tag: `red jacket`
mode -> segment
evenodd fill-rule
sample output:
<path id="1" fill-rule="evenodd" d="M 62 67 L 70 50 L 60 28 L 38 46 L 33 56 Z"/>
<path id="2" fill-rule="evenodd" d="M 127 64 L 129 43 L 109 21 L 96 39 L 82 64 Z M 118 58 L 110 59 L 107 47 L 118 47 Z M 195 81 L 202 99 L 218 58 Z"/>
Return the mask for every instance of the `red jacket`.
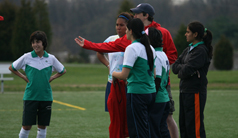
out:
<path id="1" fill-rule="evenodd" d="M 114 41 L 105 43 L 94 43 L 89 41 L 85 39 L 83 48 L 96 51 L 99 52 L 105 53 L 112 52 L 124 52 L 126 47 L 131 44 L 131 40 L 127 40 L 127 36 L 125 34 L 123 37 L 119 38 Z M 162 32 L 163 38 L 163 50 L 166 54 L 169 60 L 170 64 L 172 64 L 176 61 L 177 57 L 177 51 L 170 33 L 167 29 L 164 28 L 159 24 L 154 21 L 151 24 L 145 27 L 145 30 L 150 27 L 154 27 Z"/>
<path id="2" fill-rule="evenodd" d="M 113 82 L 110 89 L 110 92 L 107 103 L 111 122 L 109 128 L 109 134 L 110 138 L 122 138 L 129 137 L 128 129 L 127 124 L 126 105 L 126 86 L 124 81 L 122 80 L 117 80 L 114 86 Z"/>
<path id="3" fill-rule="evenodd" d="M 166 54 L 169 60 L 170 64 L 170 65 L 174 63 L 176 61 L 177 57 L 177 50 L 175 46 L 172 38 L 170 32 L 166 29 L 162 27 L 161 26 L 161 25 L 157 23 L 154 20 L 151 24 L 145 27 L 145 30 L 150 27 L 154 27 L 159 30 L 160 30 L 163 36 L 163 50 Z"/>

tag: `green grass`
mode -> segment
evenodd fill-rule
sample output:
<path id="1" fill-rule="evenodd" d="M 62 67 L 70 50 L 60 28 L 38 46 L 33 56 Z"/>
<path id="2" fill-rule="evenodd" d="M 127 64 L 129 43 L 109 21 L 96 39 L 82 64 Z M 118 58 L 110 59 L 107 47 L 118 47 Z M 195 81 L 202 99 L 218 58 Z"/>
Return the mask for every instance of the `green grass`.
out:
<path id="1" fill-rule="evenodd" d="M 55 100 L 70 104 L 81 107 L 86 108 L 86 110 L 81 110 L 70 107 L 56 103 L 53 103 L 53 107 L 51 123 L 47 130 L 47 137 L 50 138 L 109 138 L 108 130 L 109 122 L 110 122 L 108 113 L 104 113 L 104 91 L 89 91 L 87 92 L 53 92 L 54 100 Z M 238 112 L 237 107 L 238 103 L 237 99 L 238 95 L 237 91 L 233 90 L 225 90 L 221 91 L 215 90 L 216 91 L 210 90 L 208 93 L 207 101 L 205 111 L 205 125 L 207 136 L 209 138 L 234 138 L 238 137 L 238 131 L 237 133 L 238 126 L 237 124 L 238 120 L 237 116 Z M 0 109 L 0 134 L 1 138 L 9 138 L 18 137 L 19 132 L 21 127 L 22 111 L 22 101 L 23 93 L 19 92 L 7 92 L 0 95 L 0 102 L 1 100 Z M 173 97 L 175 101 L 175 106 L 176 110 L 173 116 L 176 122 L 178 123 L 178 101 L 179 93 L 176 91 L 172 91 Z M 29 138 L 36 137 L 36 126 L 33 127 L 30 133 Z"/>
<path id="2" fill-rule="evenodd" d="M 207 85 L 208 90 L 219 90 L 223 89 L 228 90 L 238 90 L 238 80 L 237 82 L 238 74 L 238 70 L 233 70 L 231 71 L 208 71 L 207 80 L 208 78 L 208 87 Z M 176 75 L 171 72 L 170 75 L 171 85 L 173 90 L 178 90 L 179 88 L 179 79 Z"/>
<path id="3" fill-rule="evenodd" d="M 108 113 L 104 113 L 104 92 L 77 92 L 79 93 L 71 92 L 54 92 L 53 95 L 55 100 L 81 107 L 86 108 L 86 110 L 81 110 L 55 103 L 53 103 L 53 109 L 51 123 L 47 131 L 47 137 L 50 138 L 80 138 L 78 137 L 103 138 L 108 137 L 108 127 L 110 122 Z M 17 137 L 21 127 L 22 115 L 22 103 L 23 105 L 22 99 L 23 93 L 6 92 L 6 93 L 0 95 L 0 99 L 1 103 L 0 108 L 0 134 L 1 138 L 12 138 Z M 30 133 L 29 138 L 36 137 L 36 126 L 33 127 Z"/>
<path id="4" fill-rule="evenodd" d="M 108 138 L 108 128 L 110 121 L 109 114 L 104 112 L 104 91 L 106 86 L 108 71 L 103 65 L 79 64 L 64 64 L 68 72 L 63 76 L 53 81 L 51 84 L 53 91 L 53 96 L 55 100 L 81 107 L 86 108 L 86 110 L 81 110 L 56 103 L 53 103 L 53 107 L 51 123 L 47 131 L 47 138 Z M 237 108 L 238 102 L 237 98 L 238 96 L 238 84 L 237 80 L 238 76 L 238 71 L 208 71 L 208 95 L 205 110 L 205 124 L 207 136 L 209 138 L 234 138 L 238 137 L 238 131 L 237 133 L 238 126 L 237 124 L 238 120 L 237 116 L 238 112 Z M 0 138 L 7 138 L 18 137 L 21 126 L 22 116 L 22 99 L 24 90 L 26 83 L 14 74 L 4 76 L 14 77 L 14 81 L 5 81 L 4 85 L 5 90 L 3 94 L 0 94 Z M 179 97 L 179 92 L 178 88 L 179 84 L 179 79 L 171 71 L 171 82 L 173 98 L 175 101 L 175 106 L 176 110 L 173 116 L 178 125 Z M 29 138 L 36 137 L 36 126 L 33 126 Z"/>
<path id="5" fill-rule="evenodd" d="M 208 96 L 205 111 L 205 125 L 208 137 L 209 138 L 237 138 L 238 136 L 238 130 L 237 132 L 238 127 L 237 122 L 238 122 L 238 118 L 237 117 L 238 113 L 237 106 L 238 102 L 237 100 L 238 94 L 237 90 L 232 91 L 230 90 L 220 90 L 222 91 L 215 90 L 217 91 L 208 91 Z"/>
<path id="6" fill-rule="evenodd" d="M 65 75 L 58 79 L 54 80 L 51 84 L 53 90 L 56 91 L 102 91 L 105 89 L 106 85 L 108 72 L 107 68 L 103 65 L 99 64 L 65 64 L 65 65 L 67 72 Z M 209 71 L 207 76 L 209 81 L 208 86 L 208 90 L 219 90 L 223 89 L 230 90 L 237 90 L 238 88 L 238 80 L 237 82 L 238 74 L 238 70 L 234 70 L 236 71 Z M 26 84 L 22 79 L 13 74 L 9 74 L 11 75 L 4 75 L 7 77 L 14 77 L 14 81 L 5 81 L 4 84 L 4 91 L 11 91 L 9 92 L 16 91 L 23 92 L 25 88 Z M 178 90 L 179 88 L 179 80 L 176 75 L 171 72 L 170 75 L 171 79 L 171 85 L 173 90 Z"/>

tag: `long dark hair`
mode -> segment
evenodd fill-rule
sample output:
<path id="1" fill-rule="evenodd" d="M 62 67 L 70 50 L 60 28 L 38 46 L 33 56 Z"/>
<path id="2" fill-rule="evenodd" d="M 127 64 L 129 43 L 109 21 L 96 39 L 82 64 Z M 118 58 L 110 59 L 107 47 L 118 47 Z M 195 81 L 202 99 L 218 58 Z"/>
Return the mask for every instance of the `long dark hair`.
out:
<path id="1" fill-rule="evenodd" d="M 212 55 L 213 48 L 211 44 L 212 42 L 212 35 L 211 31 L 206 29 L 200 22 L 196 21 L 192 22 L 188 25 L 189 30 L 193 31 L 191 32 L 193 33 L 197 32 L 198 34 L 196 38 L 197 40 L 201 40 L 204 41 L 205 44 L 209 51 L 208 54 L 211 59 L 212 59 L 213 53 Z"/>
<path id="2" fill-rule="evenodd" d="M 148 62 L 150 68 L 150 72 L 151 70 L 152 72 L 154 65 L 153 53 L 151 49 L 150 44 L 148 37 L 144 31 L 144 25 L 142 21 L 141 20 L 141 19 L 136 18 L 131 20 L 130 20 L 127 25 L 128 30 L 132 30 L 132 34 L 135 39 L 139 39 L 140 43 L 141 43 L 145 46 Z"/>
<path id="3" fill-rule="evenodd" d="M 162 41 L 163 43 L 162 35 L 161 31 L 156 29 L 157 28 L 151 27 L 149 28 L 148 29 L 148 35 L 150 42 L 150 44 L 155 48 L 164 46 L 163 45 Z"/>

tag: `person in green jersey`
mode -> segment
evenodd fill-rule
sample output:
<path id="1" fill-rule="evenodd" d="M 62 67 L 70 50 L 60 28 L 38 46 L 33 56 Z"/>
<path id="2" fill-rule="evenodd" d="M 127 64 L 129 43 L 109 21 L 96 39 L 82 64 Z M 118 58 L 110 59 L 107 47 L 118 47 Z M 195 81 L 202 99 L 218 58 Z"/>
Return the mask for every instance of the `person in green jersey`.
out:
<path id="1" fill-rule="evenodd" d="M 46 52 L 45 50 L 47 46 L 47 38 L 45 33 L 41 31 L 36 31 L 31 34 L 30 38 L 30 42 L 34 51 L 26 53 L 15 61 L 12 64 L 9 68 L 12 72 L 24 80 L 27 84 L 24 94 L 23 101 L 24 110 L 23 111 L 23 117 L 22 126 L 21 130 L 19 134 L 19 138 L 28 138 L 29 133 L 32 126 L 38 124 L 37 138 L 46 138 L 46 126 L 49 126 L 50 122 L 51 114 L 51 107 L 53 99 L 52 94 L 52 90 L 50 84 L 50 82 L 66 73 L 66 70 L 62 64 L 57 60 L 55 56 Z M 26 75 L 24 75 L 17 70 L 23 69 Z M 57 73 L 53 75 L 52 74 L 53 71 L 56 71 Z"/>
<path id="2" fill-rule="evenodd" d="M 113 80 L 119 79 L 123 80 L 127 80 L 128 84 L 127 85 L 128 90 L 127 93 L 127 121 L 129 134 L 130 138 L 142 137 L 143 138 L 151 138 L 151 132 L 149 124 L 149 117 L 151 106 L 155 103 L 156 92 L 154 80 L 155 75 L 154 74 L 155 70 L 154 61 L 156 57 L 154 49 L 150 45 L 148 37 L 145 33 L 144 28 L 143 22 L 139 18 L 133 19 L 128 22 L 126 31 L 127 39 L 133 42 L 126 48 L 124 56 L 123 67 L 121 72 L 112 72 Z"/>
<path id="3" fill-rule="evenodd" d="M 151 129 L 153 129 L 153 131 L 151 131 L 151 137 L 154 138 L 170 138 L 170 132 L 169 132 L 166 120 L 168 117 L 170 109 L 170 102 L 169 95 L 166 88 L 168 84 L 170 66 L 169 65 L 169 61 L 166 55 L 163 51 L 163 42 L 162 35 L 161 31 L 160 31 L 155 28 L 151 27 L 152 28 L 148 28 L 145 32 L 148 34 L 151 45 L 154 47 L 156 55 L 155 63 L 156 69 L 156 76 L 155 80 L 156 90 L 157 93 L 155 103 L 152 107 L 150 115 L 150 121 Z"/>

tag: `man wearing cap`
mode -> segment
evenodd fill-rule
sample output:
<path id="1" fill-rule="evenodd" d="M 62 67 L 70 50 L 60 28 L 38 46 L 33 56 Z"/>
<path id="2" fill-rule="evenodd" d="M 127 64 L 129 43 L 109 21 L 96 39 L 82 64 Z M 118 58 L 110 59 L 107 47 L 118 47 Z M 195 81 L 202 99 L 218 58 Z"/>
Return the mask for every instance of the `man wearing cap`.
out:
<path id="1" fill-rule="evenodd" d="M 135 14 L 134 18 L 140 18 L 144 24 L 145 28 L 145 30 L 150 27 L 153 27 L 161 31 L 163 36 L 163 50 L 166 54 L 169 60 L 171 66 L 176 60 L 177 58 L 177 51 L 170 33 L 167 29 L 164 28 L 159 24 L 155 22 L 153 17 L 155 13 L 154 9 L 150 4 L 146 3 L 140 3 L 136 8 L 132 8 L 131 11 Z M 94 43 L 87 40 L 79 36 L 79 38 L 75 38 L 76 43 L 81 47 L 87 49 L 92 50 L 103 53 L 115 52 L 119 52 L 120 51 L 124 52 L 126 47 L 131 44 L 131 40 L 127 40 L 127 36 L 125 34 L 123 37 L 119 38 L 112 42 L 102 43 Z M 172 115 L 174 108 L 172 108 L 167 120 L 169 131 L 170 129 L 170 134 L 172 138 L 177 138 L 179 137 L 178 130 L 176 123 L 173 118 Z M 170 82 L 169 80 L 168 86 L 168 90 L 170 99 L 171 99 L 171 103 L 173 103 L 170 87 Z M 174 107 L 173 105 L 170 107 Z"/>

